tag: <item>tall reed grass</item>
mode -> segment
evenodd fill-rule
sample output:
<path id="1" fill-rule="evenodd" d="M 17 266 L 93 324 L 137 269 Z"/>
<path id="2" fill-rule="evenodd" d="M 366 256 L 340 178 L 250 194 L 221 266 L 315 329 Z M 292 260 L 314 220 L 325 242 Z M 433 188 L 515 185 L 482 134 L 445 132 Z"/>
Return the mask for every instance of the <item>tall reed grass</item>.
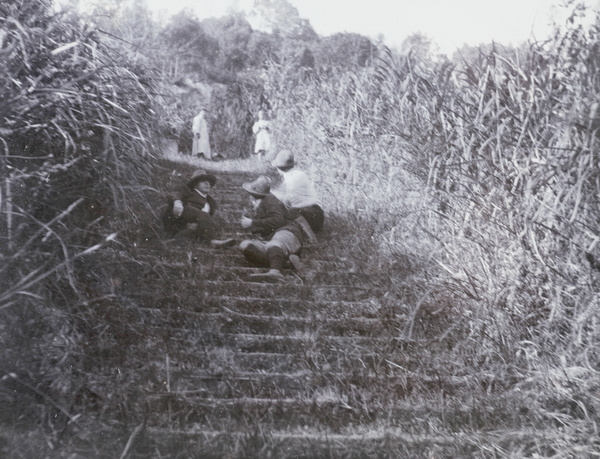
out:
<path id="1" fill-rule="evenodd" d="M 62 417 L 81 391 L 81 368 L 89 338 L 89 319 L 96 311 L 92 305 L 103 279 L 101 271 L 95 269 L 93 254 L 104 245 L 113 243 L 116 234 L 125 227 L 138 228 L 142 225 L 131 199 L 139 190 L 151 185 L 149 167 L 159 111 L 152 103 L 156 89 L 152 68 L 135 67 L 121 51 L 117 42 L 105 37 L 74 15 L 54 12 L 51 2 L 43 0 L 4 1 L 0 6 L 0 215 L 0 369 L 0 378 L 7 377 L 27 393 L 35 395 L 29 387 L 53 401 Z M 20 398 L 9 398 L 0 413 L 3 420 L 27 420 L 19 415 Z M 53 414 L 41 407 L 38 414 L 53 426 Z"/>
<path id="2" fill-rule="evenodd" d="M 600 365 L 598 350 L 598 222 L 600 217 L 598 168 L 599 84 L 600 18 L 590 27 L 580 26 L 584 10 L 576 6 L 567 24 L 551 40 L 511 50 L 497 48 L 468 62 L 432 61 L 381 50 L 379 64 L 362 72 L 343 72 L 332 78 L 317 76 L 299 82 L 283 68 L 273 67 L 264 82 L 276 109 L 281 146 L 292 149 L 320 185 L 329 212 L 345 212 L 362 230 L 362 239 L 380 254 L 370 266 L 389 277 L 391 291 L 414 290 L 415 308 L 445 308 L 449 327 L 442 335 L 451 341 L 453 359 L 475 374 L 489 370 L 516 398 L 527 392 L 535 418 L 559 424 L 568 431 L 593 431 L 598 420 L 597 378 Z"/>

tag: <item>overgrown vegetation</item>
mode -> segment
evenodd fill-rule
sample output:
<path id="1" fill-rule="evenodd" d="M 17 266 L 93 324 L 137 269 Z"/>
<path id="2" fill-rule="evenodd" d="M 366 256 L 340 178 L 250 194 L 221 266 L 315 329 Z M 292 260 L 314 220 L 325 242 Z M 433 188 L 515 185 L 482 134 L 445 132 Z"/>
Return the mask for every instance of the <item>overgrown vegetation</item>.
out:
<path id="1" fill-rule="evenodd" d="M 4 381 L 17 391 L 23 391 L 27 401 L 42 395 L 49 400 L 65 400 L 48 404 L 50 409 L 35 413 L 34 403 L 29 414 L 41 417 L 55 433 L 61 430 L 55 423 L 69 422 L 69 408 L 79 395 L 77 390 L 87 345 L 91 304 L 87 302 L 98 278 L 90 278 L 86 267 L 90 257 L 118 234 L 140 225 L 139 216 L 134 210 L 133 198 L 148 182 L 153 133 L 156 128 L 153 95 L 156 91 L 152 68 L 136 66 L 120 52 L 116 43 L 106 39 L 74 15 L 54 13 L 48 2 L 35 0 L 4 2 L 0 7 L 0 70 L 1 74 L 0 140 L 1 156 L 0 213 L 0 286 L 1 342 L 0 365 Z M 3 391 L 1 416 L 3 422 L 30 422 L 30 416 L 17 417 L 22 399 Z"/>
<path id="2" fill-rule="evenodd" d="M 215 151 L 228 159 L 247 156 L 252 148 L 251 124 L 258 106 L 272 109 L 278 148 L 290 148 L 319 185 L 330 223 L 345 237 L 332 247 L 378 278 L 388 294 L 378 299 L 388 315 L 407 319 L 394 337 L 407 342 L 424 337 L 428 342 L 422 372 L 470 376 L 469 395 L 448 399 L 450 403 L 484 404 L 490 394 L 513 411 L 503 419 L 494 419 L 495 407 L 482 411 L 480 424 L 534 430 L 543 424 L 552 436 L 518 440 L 499 439 L 493 453 L 468 437 L 470 448 L 481 457 L 591 457 L 600 453 L 596 437 L 599 403 L 598 223 L 600 216 L 598 160 L 600 36 L 600 16 L 590 27 L 580 25 L 585 9 L 572 5 L 572 16 L 550 41 L 508 49 L 491 45 L 461 59 L 430 55 L 425 37 L 414 37 L 406 50 L 377 49 L 367 38 L 348 33 L 320 39 L 305 20 L 259 33 L 240 15 L 203 22 L 182 13 L 161 29 L 141 5 L 128 14 L 117 9 L 93 26 L 73 13 L 56 13 L 46 0 L 27 0 L 0 4 L 0 69 L 1 75 L 0 142 L 0 315 L 1 421 L 4 426 L 41 425 L 50 450 L 77 420 L 74 408 L 105 413 L 129 423 L 144 416 L 131 408 L 152 369 L 140 368 L 120 392 L 94 374 L 103 365 L 118 366 L 145 357 L 131 355 L 126 348 L 153 338 L 135 334 L 125 325 L 138 317 L 119 302 L 120 278 L 103 246 L 117 244 L 125 253 L 154 230 L 142 217 L 157 214 L 145 198 L 160 191 L 152 166 L 164 136 L 185 142 L 197 104 L 208 104 Z"/>
<path id="3" fill-rule="evenodd" d="M 567 27 L 559 30 L 551 41 L 515 50 L 495 48 L 470 61 L 454 63 L 446 59 L 432 61 L 413 55 L 398 56 L 388 50 L 375 66 L 362 72 L 344 73 L 329 81 L 318 77 L 299 84 L 281 68 L 273 67 L 266 82 L 270 93 L 276 95 L 280 128 L 289 133 L 285 146 L 299 153 L 327 192 L 327 201 L 332 208 L 345 211 L 358 227 L 372 229 L 362 236 L 374 238 L 380 251 L 374 269 L 388 274 L 391 292 L 406 290 L 405 269 L 410 269 L 414 316 L 427 317 L 427 309 L 447 317 L 448 327 L 440 332 L 450 343 L 449 361 L 482 377 L 482 383 L 492 373 L 498 384 L 517 398 L 527 393 L 532 417 L 557 427 L 556 442 L 546 439 L 547 454 L 568 455 L 567 438 L 592 435 L 598 420 L 597 378 L 600 365 L 598 350 L 598 274 L 597 251 L 599 210 L 598 141 L 598 47 L 600 43 L 600 21 L 587 29 L 580 25 L 584 10 L 576 7 Z M 596 443 L 580 446 L 582 455 L 598 453 Z M 400 336 L 411 338 L 412 327 Z"/>

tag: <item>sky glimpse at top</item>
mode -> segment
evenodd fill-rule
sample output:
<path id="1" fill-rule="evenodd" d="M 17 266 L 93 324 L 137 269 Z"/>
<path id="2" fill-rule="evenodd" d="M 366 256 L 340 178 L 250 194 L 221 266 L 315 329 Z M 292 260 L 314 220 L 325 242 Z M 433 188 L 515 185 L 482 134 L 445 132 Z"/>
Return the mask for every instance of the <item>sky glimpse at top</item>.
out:
<path id="1" fill-rule="evenodd" d="M 494 41 L 506 45 L 516 45 L 525 41 L 539 41 L 548 38 L 552 31 L 552 21 L 564 21 L 565 11 L 561 6 L 563 0 L 349 0 L 288 0 L 298 11 L 301 17 L 308 19 L 318 35 L 326 36 L 338 32 L 350 32 L 359 33 L 374 39 L 382 38 L 387 46 L 400 46 L 405 38 L 415 33 L 423 33 L 432 40 L 442 53 L 449 55 L 465 44 L 473 46 Z M 190 8 L 201 19 L 221 16 L 230 11 L 249 11 L 256 0 L 148 0 L 148 4 L 153 10 L 174 13 L 185 7 Z M 585 0 L 586 4 L 598 9 L 600 5 L 600 0 Z"/>

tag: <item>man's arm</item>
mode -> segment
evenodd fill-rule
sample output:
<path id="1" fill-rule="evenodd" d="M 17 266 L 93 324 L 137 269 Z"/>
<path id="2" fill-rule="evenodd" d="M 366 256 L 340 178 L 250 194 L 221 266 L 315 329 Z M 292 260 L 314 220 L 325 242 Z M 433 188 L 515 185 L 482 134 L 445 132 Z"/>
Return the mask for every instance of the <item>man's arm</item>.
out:
<path id="1" fill-rule="evenodd" d="M 275 230 L 279 228 L 285 224 L 285 207 L 274 195 L 272 198 L 268 197 L 261 204 L 257 210 L 256 216 L 252 219 L 252 223 L 248 229 L 253 232 L 266 236 L 270 234 Z"/>

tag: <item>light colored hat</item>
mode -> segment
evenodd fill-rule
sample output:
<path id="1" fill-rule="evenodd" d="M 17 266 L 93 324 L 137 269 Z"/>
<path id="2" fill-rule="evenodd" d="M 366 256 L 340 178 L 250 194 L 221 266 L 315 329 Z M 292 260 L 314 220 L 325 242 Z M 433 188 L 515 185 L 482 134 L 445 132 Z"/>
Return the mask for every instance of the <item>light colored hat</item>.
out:
<path id="1" fill-rule="evenodd" d="M 284 169 L 290 168 L 294 166 L 295 162 L 294 161 L 294 157 L 293 153 L 289 150 L 282 150 L 277 154 L 276 158 L 272 161 L 272 165 L 277 168 Z"/>
<path id="2" fill-rule="evenodd" d="M 202 170 L 197 170 L 193 173 L 192 177 L 188 183 L 188 188 L 194 188 L 196 184 L 202 181 L 208 181 L 213 188 L 216 183 L 216 177 L 213 175 L 206 172 Z"/>
<path id="3" fill-rule="evenodd" d="M 259 198 L 263 198 L 270 193 L 270 180 L 265 176 L 260 176 L 252 182 L 247 182 L 242 185 L 242 188 L 255 197 Z"/>

